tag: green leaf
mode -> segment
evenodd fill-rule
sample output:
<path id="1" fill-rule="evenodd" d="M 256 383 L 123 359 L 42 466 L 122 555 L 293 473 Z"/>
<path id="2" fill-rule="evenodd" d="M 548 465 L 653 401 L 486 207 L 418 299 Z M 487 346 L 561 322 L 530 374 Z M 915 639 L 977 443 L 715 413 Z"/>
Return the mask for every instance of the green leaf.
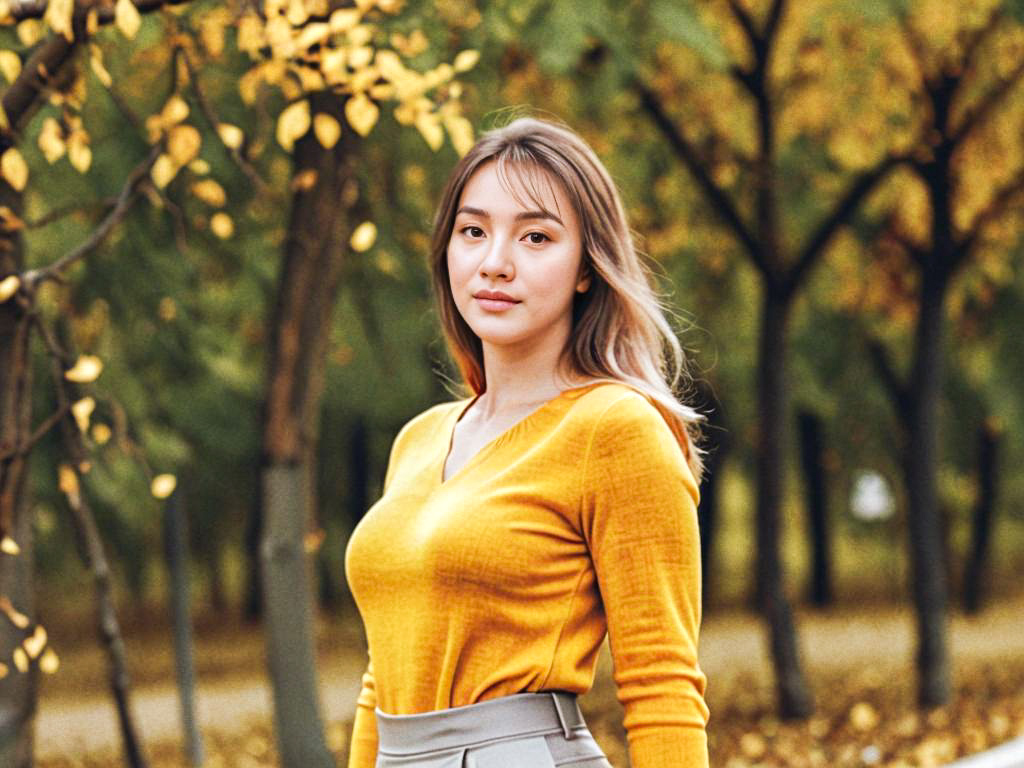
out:
<path id="1" fill-rule="evenodd" d="M 537 47 L 537 59 L 544 70 L 563 75 L 576 65 L 588 44 L 588 30 L 587 26 L 588 6 L 583 3 L 572 1 L 556 1 L 549 4 L 536 23 L 530 22 L 527 27 L 532 30 L 531 39 Z"/>
<path id="2" fill-rule="evenodd" d="M 726 69 L 730 63 L 727 51 L 719 39 L 705 26 L 691 3 L 674 0 L 662 0 L 651 5 L 651 16 L 659 32 L 667 39 L 681 43 L 697 51 L 711 67 L 722 70 Z"/>

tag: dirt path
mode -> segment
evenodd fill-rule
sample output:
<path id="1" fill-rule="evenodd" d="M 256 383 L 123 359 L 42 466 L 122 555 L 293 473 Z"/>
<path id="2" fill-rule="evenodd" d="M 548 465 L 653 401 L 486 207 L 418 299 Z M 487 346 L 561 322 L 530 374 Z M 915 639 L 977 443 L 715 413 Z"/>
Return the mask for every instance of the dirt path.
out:
<path id="1" fill-rule="evenodd" d="M 913 618 L 908 612 L 891 608 L 832 615 L 803 613 L 798 617 L 803 657 L 810 677 L 826 672 L 861 669 L 867 674 L 883 676 L 913 668 Z M 37 755 L 42 758 L 118 748 L 118 730 L 113 705 L 102 684 L 102 661 L 96 652 L 88 659 L 69 654 L 63 666 L 81 678 L 42 691 L 37 722 Z M 228 733 L 241 732 L 254 721 L 269 721 L 271 695 L 266 680 L 238 674 L 213 676 L 215 680 L 204 679 L 203 659 L 219 653 L 238 658 L 227 667 L 244 659 L 243 671 L 259 670 L 260 640 L 249 635 L 236 642 L 201 640 L 198 646 L 200 689 L 196 712 L 202 728 Z M 750 675 L 769 681 L 770 673 L 761 623 L 749 615 L 716 613 L 705 618 L 701 641 L 701 663 L 709 679 L 708 699 L 713 705 L 716 681 L 724 683 L 733 675 Z M 970 621 L 958 615 L 951 620 L 951 645 L 956 663 L 1024 659 L 1024 596 L 995 606 Z M 359 687 L 364 656 L 355 643 L 321 643 L 321 698 L 326 721 L 338 727 L 350 719 Z M 142 674 L 132 696 L 144 740 L 148 743 L 180 739 L 179 701 L 169 678 Z M 159 655 L 168 656 L 168 650 L 146 646 L 159 640 L 159 635 L 135 645 L 136 667 Z M 602 669 L 608 674 L 607 644 L 602 651 Z M 81 672 L 91 666 L 96 667 L 91 674 Z"/>

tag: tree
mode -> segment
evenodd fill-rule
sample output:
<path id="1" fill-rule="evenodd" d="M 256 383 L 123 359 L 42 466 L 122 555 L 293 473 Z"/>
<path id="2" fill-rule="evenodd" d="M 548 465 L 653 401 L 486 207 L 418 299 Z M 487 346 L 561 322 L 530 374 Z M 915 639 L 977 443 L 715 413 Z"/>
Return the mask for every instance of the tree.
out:
<path id="1" fill-rule="evenodd" d="M 946 306 L 953 281 L 971 259 L 1005 258 L 1006 234 L 999 234 L 995 226 L 1012 212 L 1014 203 L 1024 191 L 1024 173 L 1019 136 L 1020 105 L 1007 103 L 1014 89 L 1024 80 L 1024 60 L 1008 52 L 1020 44 L 1024 29 L 1011 11 L 1018 7 L 1000 2 L 974 3 L 973 13 L 957 25 L 942 24 L 942 35 L 952 44 L 943 46 L 929 38 L 935 37 L 936 6 L 925 5 L 919 14 L 902 13 L 897 25 L 910 56 L 906 81 L 915 85 L 910 95 L 919 105 L 921 142 L 909 165 L 915 176 L 900 186 L 902 206 L 890 208 L 887 236 L 910 257 L 908 266 L 916 275 L 916 314 L 909 375 L 899 375 L 880 340 L 872 344 L 873 357 L 903 430 L 903 468 L 908 498 L 908 530 L 918 635 L 918 698 L 923 707 L 939 706 L 950 700 L 951 676 L 946 625 L 948 596 L 943 535 L 937 495 L 938 408 L 943 372 L 943 344 Z M 990 158 L 995 146 L 1003 162 L 994 174 Z M 924 218 L 910 219 L 911 211 L 925 214 Z"/>

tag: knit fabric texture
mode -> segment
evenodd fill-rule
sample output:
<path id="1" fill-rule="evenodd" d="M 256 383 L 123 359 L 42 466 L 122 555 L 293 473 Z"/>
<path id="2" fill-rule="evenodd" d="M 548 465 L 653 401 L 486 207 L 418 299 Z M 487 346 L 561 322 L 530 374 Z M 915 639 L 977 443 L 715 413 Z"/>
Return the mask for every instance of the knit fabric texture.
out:
<path id="1" fill-rule="evenodd" d="M 442 478 L 456 423 L 474 399 L 438 404 L 405 424 L 393 443 L 382 496 L 355 528 L 345 551 L 345 574 L 364 622 L 369 652 L 352 734 L 349 768 L 374 768 L 377 751 L 375 706 L 390 714 L 414 714 L 456 707 L 517 693 L 560 690 L 584 694 L 592 687 L 601 643 L 608 638 L 632 768 L 704 768 L 707 764 L 705 680 L 697 659 L 701 598 L 699 537 L 696 511 L 700 493 L 676 434 L 651 399 L 624 384 L 594 383 L 559 394 L 488 444 L 444 482 Z"/>

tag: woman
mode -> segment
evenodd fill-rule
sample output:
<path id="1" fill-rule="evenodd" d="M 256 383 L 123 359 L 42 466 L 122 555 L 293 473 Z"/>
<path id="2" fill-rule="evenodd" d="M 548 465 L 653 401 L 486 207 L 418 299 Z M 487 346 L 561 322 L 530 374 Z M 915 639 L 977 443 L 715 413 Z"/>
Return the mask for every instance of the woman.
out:
<path id="1" fill-rule="evenodd" d="M 582 139 L 563 125 L 522 117 L 483 136 L 455 167 L 435 220 L 431 257 L 432 277 L 444 334 L 472 397 L 435 406 L 404 425 L 392 448 L 382 497 L 357 526 L 346 550 L 346 574 L 365 624 L 370 657 L 356 711 L 348 768 L 610 768 L 580 713 L 575 697 L 592 687 L 599 648 L 608 634 L 633 768 L 707 766 L 705 680 L 696 660 L 700 612 L 700 565 L 696 509 L 702 461 L 694 440 L 701 415 L 676 400 L 669 385 L 679 379 L 683 356 L 633 246 L 618 192 L 602 164 Z"/>

